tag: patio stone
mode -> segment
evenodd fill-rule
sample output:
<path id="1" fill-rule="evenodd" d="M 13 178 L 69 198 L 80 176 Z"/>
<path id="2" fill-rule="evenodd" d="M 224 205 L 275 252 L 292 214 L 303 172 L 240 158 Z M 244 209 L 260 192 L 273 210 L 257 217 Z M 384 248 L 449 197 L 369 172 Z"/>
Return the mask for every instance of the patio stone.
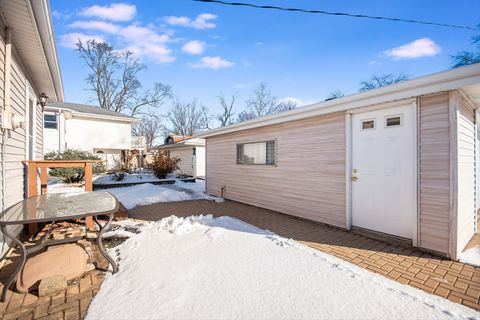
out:
<path id="1" fill-rule="evenodd" d="M 41 297 L 48 296 L 56 294 L 63 291 L 67 288 L 67 281 L 64 276 L 58 275 L 56 276 L 51 277 L 41 280 L 40 282 L 38 290 L 40 298 Z"/>

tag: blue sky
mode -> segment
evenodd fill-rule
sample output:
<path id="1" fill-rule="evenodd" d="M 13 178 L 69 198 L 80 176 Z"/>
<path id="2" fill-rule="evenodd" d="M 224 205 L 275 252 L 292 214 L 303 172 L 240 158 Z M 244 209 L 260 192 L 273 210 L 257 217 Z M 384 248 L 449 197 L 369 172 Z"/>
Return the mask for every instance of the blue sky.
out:
<path id="1" fill-rule="evenodd" d="M 295 98 L 302 104 L 322 101 L 331 91 L 340 90 L 348 94 L 358 91 L 359 82 L 375 74 L 404 72 L 412 78 L 450 68 L 450 55 L 461 49 L 474 49 L 470 42 L 473 31 L 424 25 L 320 15 L 224 6 L 187 0 L 137 1 L 121 2 L 113 1 L 70 1 L 52 0 L 51 4 L 58 50 L 65 90 L 66 101 L 86 103 L 93 94 L 86 90 L 85 79 L 88 70 L 73 50 L 73 44 L 78 37 L 104 39 L 113 44 L 115 49 L 131 49 L 149 69 L 139 76 L 146 88 L 157 81 L 172 85 L 175 95 L 185 100 L 196 98 L 214 112 L 219 109 L 216 97 L 219 92 L 238 93 L 237 113 L 243 109 L 245 100 L 255 85 L 261 81 L 266 81 L 277 98 Z M 359 1 L 355 0 L 323 1 L 301 0 L 292 1 L 280 0 L 245 0 L 245 2 L 386 16 L 474 26 L 480 23 L 480 2 L 468 0 L 446 1 Z M 170 106 L 166 104 L 162 109 L 165 113 Z"/>

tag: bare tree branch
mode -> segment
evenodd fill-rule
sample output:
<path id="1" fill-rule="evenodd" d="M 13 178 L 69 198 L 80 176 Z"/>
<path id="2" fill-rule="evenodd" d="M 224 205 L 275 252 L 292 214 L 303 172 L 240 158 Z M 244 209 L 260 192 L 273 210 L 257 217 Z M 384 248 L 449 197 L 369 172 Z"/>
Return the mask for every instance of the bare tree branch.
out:
<path id="1" fill-rule="evenodd" d="M 167 130 L 171 133 L 187 136 L 192 136 L 199 130 L 204 128 L 205 121 L 204 119 L 202 107 L 195 99 L 189 103 L 182 102 L 178 99 L 176 99 L 172 107 L 168 113 L 168 117 L 172 126 Z"/>
<path id="2" fill-rule="evenodd" d="M 222 109 L 222 112 L 216 115 L 215 114 L 215 119 L 219 121 L 220 122 L 220 126 L 223 127 L 234 123 L 234 116 L 235 114 L 233 110 L 234 105 L 236 100 L 238 96 L 237 94 L 232 94 L 230 99 L 231 100 L 227 101 L 224 93 L 220 93 L 217 98 L 218 98 L 220 104 Z"/>
<path id="3" fill-rule="evenodd" d="M 97 101 L 100 107 L 117 112 L 129 112 L 132 116 L 150 113 L 144 109 L 157 108 L 164 103 L 167 98 L 171 97 L 171 87 L 161 83 L 155 83 L 151 90 L 142 90 L 142 85 L 138 78 L 138 73 L 146 69 L 146 66 L 140 63 L 139 59 L 134 57 L 131 51 L 125 51 L 119 52 L 114 50 L 112 46 L 105 42 L 97 42 L 94 40 L 89 40 L 85 42 L 78 40 L 76 50 L 89 68 L 90 72 L 86 79 L 87 84 L 89 89 L 95 93 Z"/>
<path id="4" fill-rule="evenodd" d="M 164 127 L 159 117 L 153 113 L 151 113 L 142 117 L 142 119 L 140 123 L 132 127 L 132 131 L 133 135 L 137 136 L 141 136 L 145 137 L 145 142 L 148 149 L 152 148 L 155 141 L 158 137 L 162 131 Z"/>
<path id="5" fill-rule="evenodd" d="M 372 77 L 368 80 L 361 81 L 360 86 L 360 91 L 366 91 L 377 88 L 382 87 L 393 84 L 403 81 L 408 80 L 409 76 L 403 73 L 398 73 L 400 74 L 385 74 L 374 76 Z"/>

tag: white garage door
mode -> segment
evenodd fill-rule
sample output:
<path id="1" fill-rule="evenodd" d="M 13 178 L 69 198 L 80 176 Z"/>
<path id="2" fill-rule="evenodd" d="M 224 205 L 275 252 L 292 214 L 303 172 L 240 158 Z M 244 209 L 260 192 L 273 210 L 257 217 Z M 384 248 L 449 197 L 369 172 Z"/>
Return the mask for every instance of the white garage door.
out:
<path id="1" fill-rule="evenodd" d="M 409 105 L 352 115 L 352 225 L 359 227 L 410 239 L 413 239 L 416 215 L 416 169 L 416 143 L 414 107 Z"/>

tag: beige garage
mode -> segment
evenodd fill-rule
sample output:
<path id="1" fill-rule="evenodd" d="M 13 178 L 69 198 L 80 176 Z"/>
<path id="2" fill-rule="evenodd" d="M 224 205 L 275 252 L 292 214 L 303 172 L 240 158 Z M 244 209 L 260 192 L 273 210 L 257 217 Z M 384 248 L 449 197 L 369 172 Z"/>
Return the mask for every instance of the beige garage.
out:
<path id="1" fill-rule="evenodd" d="M 385 87 L 307 106 L 283 113 L 240 123 L 202 133 L 199 137 L 206 138 L 206 164 L 207 193 L 348 229 L 355 229 L 407 242 L 418 247 L 456 258 L 477 230 L 477 182 L 476 171 L 479 145 L 475 118 L 480 102 L 480 65 L 474 65 L 430 75 Z"/>

